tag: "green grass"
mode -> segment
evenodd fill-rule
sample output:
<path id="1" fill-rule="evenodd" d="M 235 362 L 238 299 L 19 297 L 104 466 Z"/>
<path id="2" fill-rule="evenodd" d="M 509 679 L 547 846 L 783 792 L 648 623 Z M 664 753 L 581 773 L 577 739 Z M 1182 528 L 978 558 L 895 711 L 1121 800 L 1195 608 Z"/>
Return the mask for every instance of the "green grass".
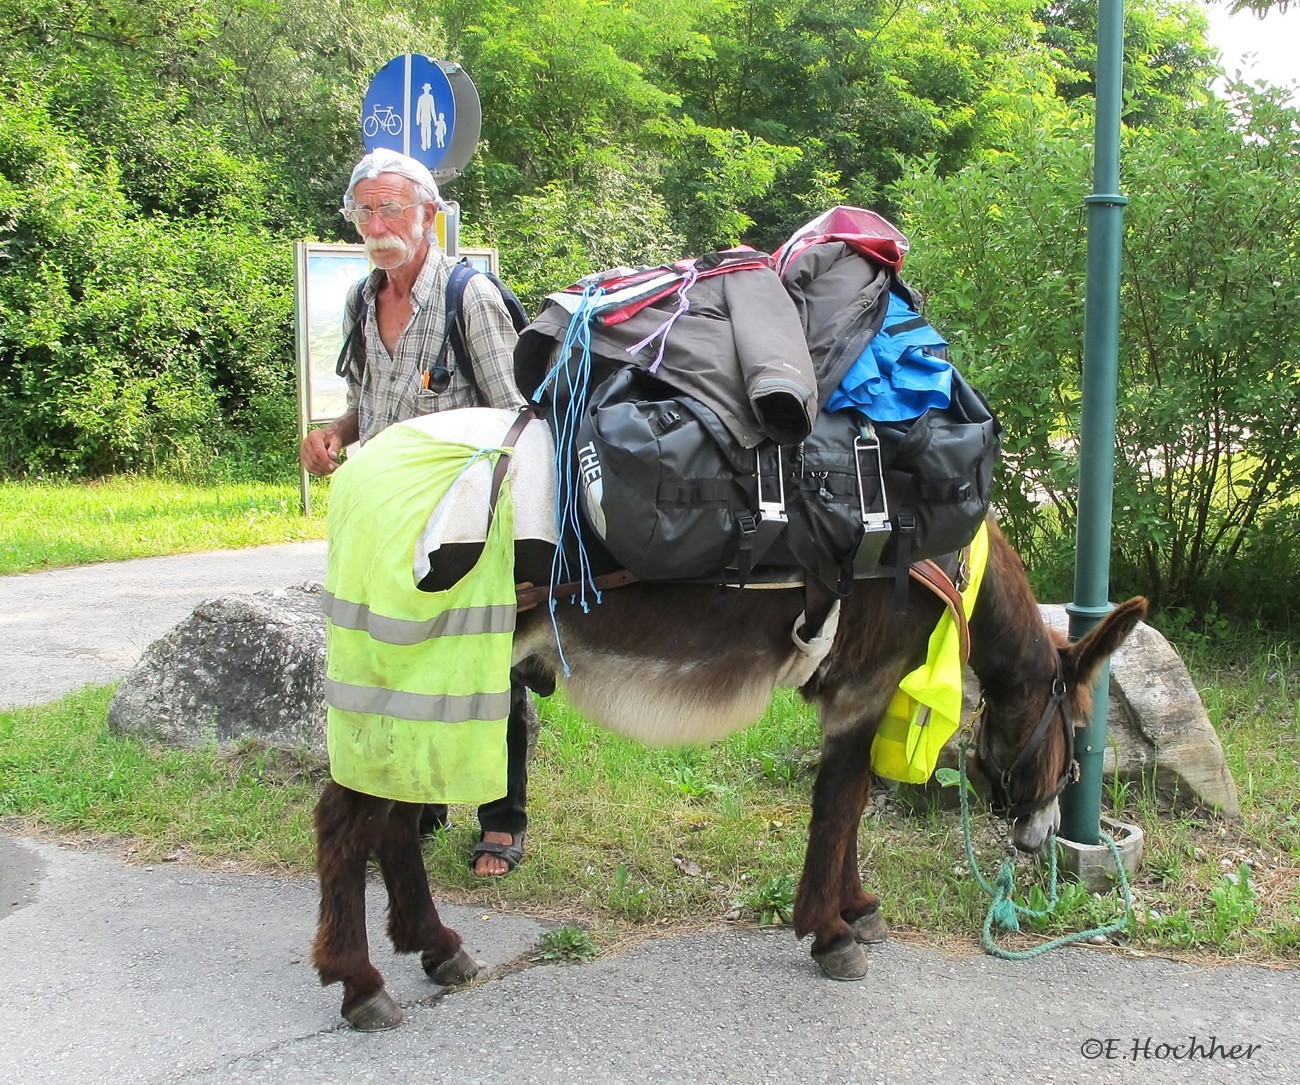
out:
<path id="1" fill-rule="evenodd" d="M 246 482 L 207 487 L 140 476 L 122 476 L 95 482 L 0 482 L 0 575 L 95 562 L 324 538 L 328 485 L 312 485 L 312 516 L 302 516 L 297 486 Z"/>
<path id="2" fill-rule="evenodd" d="M 451 829 L 426 843 L 426 861 L 439 896 L 488 906 L 499 901 L 566 923 L 553 948 L 555 959 L 586 955 L 585 936 L 604 946 L 644 932 L 732 917 L 758 923 L 787 923 L 806 842 L 809 797 L 818 741 L 815 718 L 794 694 L 784 693 L 760 722 L 713 748 L 646 749 L 589 725 L 556 696 L 543 704 L 544 725 L 530 774 L 530 826 L 525 862 L 508 879 L 483 883 L 471 877 L 465 860 L 478 832 L 472 809 L 456 808 Z M 1221 738 L 1240 793 L 1242 817 L 1231 823 L 1174 814 L 1139 782 L 1111 782 L 1102 798 L 1110 812 L 1145 828 L 1146 856 L 1133 888 L 1139 926 L 1128 942 L 1141 951 L 1293 962 L 1300 960 L 1300 656 L 1230 627 L 1216 635 L 1176 635 Z M 46 706 L 0 712 L 0 827 L 111 842 L 141 861 L 178 860 L 262 870 L 308 871 L 313 866 L 311 812 L 324 778 L 321 765 L 247 744 L 232 751 L 164 749 L 107 731 L 110 688 L 89 688 Z M 97 484 L 0 483 L 0 572 L 102 560 L 322 537 L 327 486 L 314 488 L 315 516 L 300 516 L 296 488 L 259 485 L 199 486 L 127 477 Z M 976 946 L 988 903 L 966 869 L 954 789 L 901 788 L 874 794 L 860 832 L 860 861 L 869 885 L 882 895 L 890 925 L 904 937 Z M 1109 922 L 1121 912 L 1117 893 L 1099 897 L 1065 886 L 1053 917 L 1003 942 L 1022 949 L 1034 940 Z M 1002 827 L 981 810 L 975 817 L 978 862 L 991 879 L 1002 859 Z M 1016 879 L 1021 901 L 1040 904 L 1045 880 L 1034 860 L 1021 859 Z"/>
<path id="3" fill-rule="evenodd" d="M 1250 958 L 1281 957 L 1300 961 L 1300 659 L 1291 647 L 1232 643 L 1230 648 L 1206 644 L 1194 645 L 1183 652 L 1201 691 L 1202 700 L 1224 746 L 1226 760 L 1238 787 L 1242 818 L 1219 824 L 1169 816 L 1159 799 L 1141 788 L 1131 788 L 1123 814 L 1143 825 L 1147 840 L 1138 893 L 1138 910 L 1145 936 L 1173 948 L 1204 949 Z"/>
<path id="4" fill-rule="evenodd" d="M 647 932 L 730 918 L 765 924 L 787 924 L 805 844 L 816 730 L 814 716 L 792 695 L 783 695 L 756 725 L 711 748 L 647 749 L 602 731 L 573 713 L 558 695 L 543 704 L 544 725 L 530 776 L 530 827 L 525 861 L 508 879 L 483 883 L 471 877 L 465 860 L 478 832 L 472 809 L 454 807 L 452 827 L 426 843 L 426 862 L 440 897 L 486 906 L 501 902 L 578 927 L 604 946 Z M 182 859 L 262 870 L 309 871 L 312 865 L 311 811 L 324 779 L 321 765 L 248 745 L 236 751 L 163 749 L 107 731 L 105 720 L 111 689 L 88 689 L 48 706 L 0 713 L 0 813 L 7 827 L 114 842 L 140 860 Z M 1112 813 L 1141 824 L 1147 835 L 1146 858 L 1133 887 L 1139 924 L 1128 943 L 1139 951 L 1293 962 L 1300 958 L 1300 776 L 1296 764 L 1300 709 L 1293 694 L 1299 675 L 1293 666 L 1284 679 L 1267 673 L 1223 674 L 1210 701 L 1221 704 L 1219 724 L 1242 791 L 1243 817 L 1233 824 L 1173 815 L 1138 784 L 1117 791 L 1129 805 Z M 859 855 L 867 880 L 884 897 L 891 926 L 908 939 L 976 945 L 988 902 L 965 869 L 960 822 L 950 788 L 877 790 L 862 826 Z M 1122 913 L 1119 894 L 1096 896 L 1065 885 L 1054 915 L 1001 942 L 1013 948 L 1112 920 Z M 1002 858 L 1002 827 L 981 810 L 974 815 L 978 863 L 991 880 Z M 1041 907 L 1045 878 L 1035 860 L 1020 859 L 1016 879 L 1020 901 Z"/>
<path id="5" fill-rule="evenodd" d="M 113 687 L 88 687 L 49 705 L 0 712 L 0 816 L 17 815 L 30 830 L 82 833 L 91 838 L 122 841 L 142 859 L 189 857 L 199 861 L 233 860 L 258 869 L 301 869 L 310 864 L 311 810 L 319 789 L 318 771 L 294 757 L 250 746 L 224 752 L 213 746 L 198 750 L 164 749 L 110 733 L 105 722 Z"/>

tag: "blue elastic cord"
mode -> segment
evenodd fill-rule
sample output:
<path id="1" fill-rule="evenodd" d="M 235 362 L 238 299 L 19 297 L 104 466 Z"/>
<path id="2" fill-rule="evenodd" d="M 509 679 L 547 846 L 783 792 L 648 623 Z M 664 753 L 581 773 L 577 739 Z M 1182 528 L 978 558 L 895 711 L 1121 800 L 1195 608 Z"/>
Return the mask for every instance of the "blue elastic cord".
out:
<path id="1" fill-rule="evenodd" d="M 432 534 L 434 529 L 439 525 L 450 504 L 450 499 L 456 487 L 474 465 L 482 460 L 486 460 L 491 464 L 495 463 L 493 456 L 503 450 L 493 447 L 485 447 L 472 454 L 447 488 L 443 497 L 430 520 L 428 525 L 427 534 Z M 488 529 L 490 529 L 493 510 L 488 507 Z"/>
<path id="2" fill-rule="evenodd" d="M 584 540 L 579 505 L 580 489 L 576 466 L 576 445 L 578 429 L 586 405 L 592 368 L 590 323 L 598 300 L 604 293 L 603 288 L 587 284 L 584 288 L 583 298 L 569 321 L 557 360 L 533 394 L 534 400 L 540 402 L 549 390 L 552 404 L 564 402 L 564 409 L 552 418 L 555 437 L 556 548 L 551 570 L 549 607 L 558 650 L 565 677 L 572 674 L 563 650 L 556 614 L 555 585 L 574 581 L 579 584 L 579 591 L 571 601 L 578 601 L 585 612 L 589 612 L 588 586 L 597 605 L 602 601 L 601 593 L 597 590 Z M 574 539 L 578 569 L 574 575 L 564 545 L 567 537 Z M 553 394 L 562 384 L 566 393 L 563 397 Z M 576 348 L 578 355 L 575 365 L 570 362 Z"/>

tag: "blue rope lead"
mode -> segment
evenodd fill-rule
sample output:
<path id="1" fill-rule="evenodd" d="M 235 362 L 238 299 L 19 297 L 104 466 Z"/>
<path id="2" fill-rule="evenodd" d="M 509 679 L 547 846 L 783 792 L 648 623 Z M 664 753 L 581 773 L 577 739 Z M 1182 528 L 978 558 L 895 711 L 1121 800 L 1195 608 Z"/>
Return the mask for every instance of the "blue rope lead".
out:
<path id="1" fill-rule="evenodd" d="M 959 794 L 965 852 L 969 869 L 981 888 L 992 900 L 982 928 L 982 944 L 989 954 L 1007 960 L 1028 960 L 1059 947 L 1130 930 L 1134 921 L 1132 894 L 1115 842 L 1111 836 L 1103 832 L 1098 835 L 1111 852 L 1125 906 L 1125 916 L 1109 924 L 1056 938 L 1036 947 L 1021 951 L 1006 950 L 994 942 L 994 925 L 1004 931 L 1020 931 L 1019 917 L 1042 919 L 1051 915 L 1058 903 L 1058 865 L 1055 833 L 1049 836 L 1049 883 L 1047 908 L 1033 909 L 1015 902 L 1013 881 L 1014 863 L 1010 856 L 1004 857 L 995 885 L 991 885 L 982 874 L 975 858 L 968 796 L 967 753 L 970 743 L 964 739 L 959 744 Z"/>

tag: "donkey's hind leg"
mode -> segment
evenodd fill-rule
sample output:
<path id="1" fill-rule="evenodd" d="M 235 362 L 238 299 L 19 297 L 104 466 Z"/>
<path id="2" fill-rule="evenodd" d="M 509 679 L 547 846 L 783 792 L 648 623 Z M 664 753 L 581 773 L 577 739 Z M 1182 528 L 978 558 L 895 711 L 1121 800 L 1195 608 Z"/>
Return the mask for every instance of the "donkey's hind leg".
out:
<path id="1" fill-rule="evenodd" d="M 327 784 L 315 810 L 318 879 L 320 884 L 320 913 L 311 957 L 323 984 L 343 983 L 341 1013 L 353 1026 L 366 1032 L 395 1027 L 402 1019 L 401 1010 L 384 989 L 383 977 L 369 959 L 365 909 L 366 863 L 385 833 L 391 802 L 352 791 L 331 781 Z"/>
<path id="2" fill-rule="evenodd" d="M 873 728 L 860 726 L 826 739 L 813 791 L 808 848 L 795 906 L 795 930 L 798 937 L 813 933 L 812 955 L 827 976 L 839 980 L 860 980 L 867 973 L 867 960 L 859 944 L 861 934 L 872 934 L 870 922 L 862 918 L 877 913 L 879 899 L 863 890 L 857 864 L 857 827 L 867 800 L 869 781 L 868 763 Z"/>
<path id="3" fill-rule="evenodd" d="M 442 923 L 432 899 L 420 848 L 418 824 L 421 806 L 417 804 L 395 803 L 378 846 L 377 857 L 388 895 L 388 933 L 395 950 L 400 953 L 420 952 L 422 967 L 433 982 L 448 986 L 464 983 L 476 976 L 480 966 L 463 948 L 460 935 Z"/>

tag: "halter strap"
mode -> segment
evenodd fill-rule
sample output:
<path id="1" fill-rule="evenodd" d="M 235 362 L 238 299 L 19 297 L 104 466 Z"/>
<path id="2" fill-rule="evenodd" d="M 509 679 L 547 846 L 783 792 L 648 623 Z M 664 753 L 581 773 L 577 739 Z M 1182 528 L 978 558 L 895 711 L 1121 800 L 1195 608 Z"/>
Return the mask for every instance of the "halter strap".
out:
<path id="1" fill-rule="evenodd" d="M 981 761 L 992 773 L 986 772 L 993 794 L 992 809 L 1010 821 L 1026 815 L 1059 797 L 1071 780 L 1077 778 L 1078 768 L 1074 758 L 1074 728 L 1066 706 L 1067 689 L 1059 653 L 1054 652 L 1055 671 L 1052 693 L 1037 724 L 1009 766 L 1004 769 L 999 766 L 993 754 L 986 726 L 980 726 L 979 751 Z M 1065 768 L 1052 794 L 1045 798 L 1012 805 L 1007 800 L 1012 777 L 1037 751 L 1045 738 L 1053 721 L 1059 715 L 1062 723 L 1066 747 L 1066 761 Z"/>

